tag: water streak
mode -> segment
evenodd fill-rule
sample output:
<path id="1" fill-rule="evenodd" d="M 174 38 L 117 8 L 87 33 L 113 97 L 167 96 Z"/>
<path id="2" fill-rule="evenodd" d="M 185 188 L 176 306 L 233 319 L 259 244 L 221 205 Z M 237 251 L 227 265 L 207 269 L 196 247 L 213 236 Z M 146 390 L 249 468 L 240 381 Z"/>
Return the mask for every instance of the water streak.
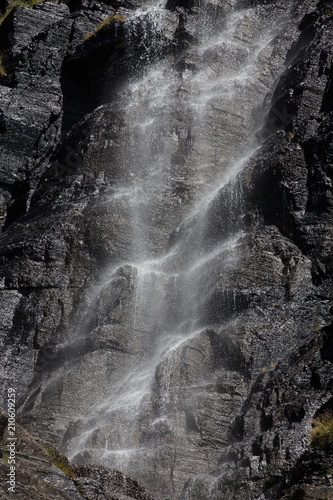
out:
<path id="1" fill-rule="evenodd" d="M 210 2 L 200 2 L 201 14 L 194 19 L 196 41 L 182 54 L 155 61 L 133 78 L 118 97 L 123 123 L 122 150 L 110 147 L 109 158 L 120 165 L 108 194 L 101 202 L 116 216 L 126 215 L 127 246 L 116 262 L 112 262 L 102 281 L 94 290 L 94 296 L 81 323 L 79 335 L 117 347 L 110 348 L 110 376 L 101 401 L 94 401 L 80 430 L 67 445 L 73 460 L 101 461 L 143 479 L 155 467 L 168 468 L 171 454 L 181 453 L 174 463 L 178 485 L 168 496 L 176 499 L 179 487 L 190 475 L 182 461 L 188 461 L 208 472 L 225 439 L 223 428 L 212 441 L 210 451 L 200 447 L 190 432 L 200 432 L 202 443 L 207 439 L 205 421 L 223 421 L 224 394 L 214 389 L 220 377 L 228 377 L 221 362 L 225 336 L 234 326 L 234 316 L 243 306 L 242 297 L 230 286 L 229 273 L 236 267 L 244 236 L 244 231 L 236 227 L 228 235 L 209 245 L 206 240 L 208 218 L 214 202 L 229 189 L 231 211 L 241 206 L 242 194 L 237 178 L 259 146 L 256 140 L 257 110 L 283 64 L 283 57 L 274 53 L 274 42 L 283 29 L 284 13 L 274 29 L 269 20 L 263 27 L 258 21 L 256 8 L 234 11 L 233 2 L 228 3 L 223 15 L 217 1 L 213 10 Z M 163 35 L 166 12 L 164 1 L 148 2 L 128 19 L 129 30 L 139 30 L 143 21 L 151 20 L 156 27 L 156 37 Z M 163 477 L 157 487 L 162 492 L 168 491 L 167 480 Z M 146 459 L 145 465 L 140 467 L 143 455 Z M 149 43 L 149 33 L 142 43 Z M 216 415 L 215 406 L 221 409 Z"/>

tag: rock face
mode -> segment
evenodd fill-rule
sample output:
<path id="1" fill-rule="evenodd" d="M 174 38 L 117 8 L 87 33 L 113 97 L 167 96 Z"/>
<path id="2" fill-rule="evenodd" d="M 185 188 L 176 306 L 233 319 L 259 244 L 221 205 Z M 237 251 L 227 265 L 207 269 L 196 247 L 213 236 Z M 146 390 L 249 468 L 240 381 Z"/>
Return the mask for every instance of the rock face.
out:
<path id="1" fill-rule="evenodd" d="M 243 1 L 94 2 L 72 0 L 67 3 L 44 2 L 29 8 L 16 6 L 2 22 L 0 39 L 4 48 L 0 122 L 2 161 L 0 173 L 1 235 L 1 332 L 3 399 L 9 386 L 19 394 L 18 412 L 20 423 L 36 436 L 54 444 L 76 462 L 100 464 L 119 469 L 143 482 L 159 500 L 332 498 L 332 450 L 310 447 L 311 420 L 333 408 L 332 385 L 333 342 L 332 337 L 332 49 L 333 4 L 329 2 Z M 98 494 L 99 482 L 107 482 L 103 472 L 80 465 L 85 478 L 80 483 L 88 498 Z"/>
<path id="2" fill-rule="evenodd" d="M 79 500 L 83 498 L 98 498 L 102 500 L 154 500 L 138 482 L 117 471 L 110 471 L 104 468 L 79 465 L 75 466 L 70 464 L 67 459 L 51 446 L 40 443 L 20 425 L 15 425 L 15 450 L 11 456 L 8 445 L 12 442 L 7 426 L 8 416 L 0 410 L 0 420 L 3 424 L 2 428 L 3 432 L 0 441 L 1 452 L 0 467 L 0 476 L 2 480 L 0 488 L 0 496 L 5 499 L 15 495 L 24 500 L 36 499 L 41 500 L 49 498 L 63 499 L 67 500 L 72 499 Z M 8 491 L 10 478 L 15 486 L 11 486 L 15 490 Z M 8 473 L 14 467 L 14 477 Z"/>

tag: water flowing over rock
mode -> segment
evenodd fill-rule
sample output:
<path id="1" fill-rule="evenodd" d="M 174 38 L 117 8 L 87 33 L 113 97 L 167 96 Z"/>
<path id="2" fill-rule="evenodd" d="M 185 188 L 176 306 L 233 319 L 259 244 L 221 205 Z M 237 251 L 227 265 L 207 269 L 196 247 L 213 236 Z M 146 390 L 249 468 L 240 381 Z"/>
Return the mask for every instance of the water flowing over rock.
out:
<path id="1" fill-rule="evenodd" d="M 1 79 L 0 131 L 2 156 L 0 193 L 1 219 L 1 332 L 3 407 L 8 386 L 17 390 L 19 421 L 34 435 L 57 446 L 77 464 L 99 464 L 118 470 L 144 483 L 157 500 L 332 498 L 332 450 L 310 446 L 311 419 L 333 409 L 332 384 L 332 112 L 333 3 L 329 2 L 272 0 L 110 1 L 71 0 L 65 3 L 42 2 L 30 9 L 17 5 L 0 25 L 5 74 Z M 87 487 L 87 496 L 97 492 Z"/>
<path id="2" fill-rule="evenodd" d="M 38 441 L 20 425 L 15 425 L 15 482 L 14 491 L 8 492 L 8 477 L 12 461 L 8 447 L 11 432 L 10 419 L 0 408 L 0 423 L 1 427 L 0 438 L 1 455 L 0 470 L 1 483 L 0 488 L 0 497 L 4 499 L 14 495 L 23 500 L 29 500 L 33 498 L 39 500 L 54 498 L 66 500 L 79 500 L 83 498 L 97 498 L 101 500 L 153 500 L 144 487 L 134 480 L 118 471 L 110 471 L 103 467 L 94 467 L 87 465 L 72 465 L 58 450 L 48 443 Z"/>

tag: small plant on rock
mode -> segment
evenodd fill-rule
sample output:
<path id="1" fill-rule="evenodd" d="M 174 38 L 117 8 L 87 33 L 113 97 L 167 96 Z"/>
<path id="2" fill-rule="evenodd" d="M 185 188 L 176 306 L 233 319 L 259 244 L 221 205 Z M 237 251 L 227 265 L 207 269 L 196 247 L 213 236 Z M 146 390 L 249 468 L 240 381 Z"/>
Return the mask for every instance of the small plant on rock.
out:
<path id="1" fill-rule="evenodd" d="M 44 448 L 45 448 L 49 455 L 52 463 L 57 467 L 63 471 L 67 476 L 72 478 L 77 477 L 77 475 L 74 468 L 70 463 L 66 456 L 65 456 L 60 452 L 53 446 L 47 443 L 43 443 Z"/>
<path id="2" fill-rule="evenodd" d="M 101 22 L 93 32 L 89 33 L 84 36 L 84 40 L 86 40 L 93 36 L 94 35 L 100 30 L 112 22 L 119 21 L 123 22 L 125 21 L 125 17 L 116 13 L 114 13 L 114 14 L 108 17 Z"/>
<path id="3" fill-rule="evenodd" d="M 0 53 L 0 77 L 6 76 L 6 70 L 4 66 L 3 61 L 4 57 L 2 53 Z"/>
<path id="4" fill-rule="evenodd" d="M 322 414 L 312 420 L 311 439 L 310 443 L 312 447 L 319 446 L 325 449 L 333 447 L 333 410 L 327 410 Z"/>

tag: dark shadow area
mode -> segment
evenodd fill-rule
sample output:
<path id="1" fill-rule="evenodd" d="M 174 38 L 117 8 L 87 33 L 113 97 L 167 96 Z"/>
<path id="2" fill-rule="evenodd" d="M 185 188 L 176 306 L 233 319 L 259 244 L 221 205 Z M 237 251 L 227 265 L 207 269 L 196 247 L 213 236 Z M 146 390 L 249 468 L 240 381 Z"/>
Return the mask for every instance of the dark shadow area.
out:
<path id="1" fill-rule="evenodd" d="M 61 83 L 63 95 L 63 104 L 64 110 L 62 126 L 62 135 L 68 133 L 74 125 L 80 121 L 83 117 L 91 112 L 107 100 L 112 98 L 113 87 L 121 74 L 120 63 L 124 57 L 126 47 L 124 26 L 119 21 L 107 26 L 95 35 L 93 35 L 77 49 L 75 53 L 65 59 L 62 65 L 61 74 Z M 105 96 L 107 89 L 109 95 Z"/>
<path id="2" fill-rule="evenodd" d="M 20 181 L 15 181 L 13 185 L 9 189 L 11 194 L 12 200 L 8 203 L 7 210 L 7 214 L 5 222 L 3 227 L 3 231 L 6 231 L 6 229 L 24 215 L 26 214 L 27 205 L 27 201 L 29 193 L 29 183 L 25 180 Z"/>
<path id="3" fill-rule="evenodd" d="M 333 325 L 331 324 L 330 324 L 323 329 L 324 334 L 323 339 L 323 345 L 321 349 L 321 355 L 322 359 L 324 359 L 328 361 L 333 362 Z M 332 407 L 333 409 L 333 405 L 332 403 Z"/>

